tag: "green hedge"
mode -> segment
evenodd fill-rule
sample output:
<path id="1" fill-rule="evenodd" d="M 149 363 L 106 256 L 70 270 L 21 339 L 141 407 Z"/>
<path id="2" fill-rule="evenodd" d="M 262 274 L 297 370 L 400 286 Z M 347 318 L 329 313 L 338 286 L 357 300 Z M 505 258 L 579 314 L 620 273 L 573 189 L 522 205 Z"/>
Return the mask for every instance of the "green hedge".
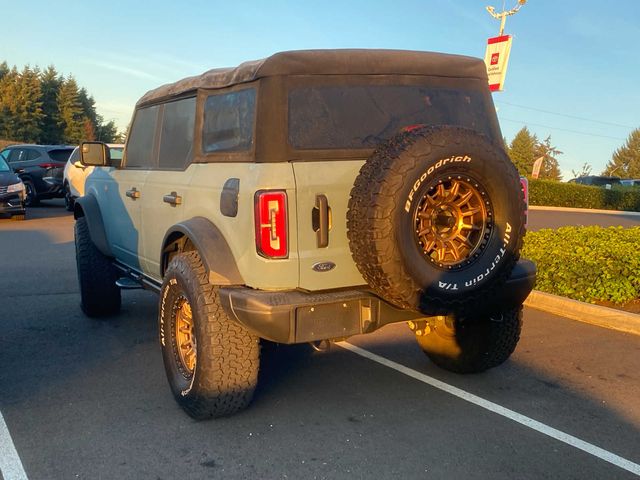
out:
<path id="1" fill-rule="evenodd" d="M 590 227 L 563 227 L 556 230 L 547 229 L 527 233 L 522 256 L 532 260 L 537 264 L 538 273 L 536 289 L 546 292 L 590 303 L 598 301 L 609 301 L 620 304 L 640 298 L 640 227 L 629 228 L 589 226 Z"/>
<path id="2" fill-rule="evenodd" d="M 602 187 L 589 186 L 571 183 L 567 183 L 545 180 L 529 180 L 529 205 L 569 207 L 634 211 L 640 211 L 640 188 L 626 187 L 618 187 L 608 190 Z"/>

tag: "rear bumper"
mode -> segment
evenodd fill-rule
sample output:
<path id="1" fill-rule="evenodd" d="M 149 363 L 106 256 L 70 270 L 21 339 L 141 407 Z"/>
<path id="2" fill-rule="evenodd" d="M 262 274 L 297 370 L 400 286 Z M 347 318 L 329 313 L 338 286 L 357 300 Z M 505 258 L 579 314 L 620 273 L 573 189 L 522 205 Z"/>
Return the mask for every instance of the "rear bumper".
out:
<path id="1" fill-rule="evenodd" d="M 228 314 L 258 336 L 279 343 L 301 343 L 325 339 L 344 338 L 354 335 L 372 332 L 387 324 L 406 321 L 425 317 L 420 312 L 398 309 L 366 290 L 352 290 L 315 293 L 296 291 L 268 292 L 241 287 L 224 287 L 219 289 L 220 298 Z M 507 281 L 501 288 L 482 302 L 473 306 L 475 312 L 514 308 L 522 304 L 533 288 L 535 281 L 536 269 L 533 263 L 527 260 L 520 260 Z"/>

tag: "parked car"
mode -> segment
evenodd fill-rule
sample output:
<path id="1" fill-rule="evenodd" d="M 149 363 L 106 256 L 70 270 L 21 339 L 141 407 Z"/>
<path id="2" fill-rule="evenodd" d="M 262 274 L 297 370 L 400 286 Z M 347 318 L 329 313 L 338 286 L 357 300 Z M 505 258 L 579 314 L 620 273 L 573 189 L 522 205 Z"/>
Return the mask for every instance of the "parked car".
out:
<path id="1" fill-rule="evenodd" d="M 121 309 L 121 288 L 144 287 L 159 292 L 158 331 L 166 373 L 174 396 L 187 413 L 199 419 L 229 415 L 249 405 L 258 379 L 261 339 L 288 344 L 309 342 L 326 346 L 329 341 L 372 332 L 390 323 L 407 322 L 423 352 L 438 366 L 460 373 L 480 372 L 504 363 L 516 348 L 522 326 L 522 303 L 534 286 L 535 265 L 518 257 L 525 232 L 526 204 L 516 168 L 506 155 L 483 60 L 456 55 L 390 50 L 319 50 L 281 53 L 230 69 L 217 69 L 150 91 L 137 102 L 121 168 L 114 168 L 106 144 L 85 142 L 80 150 L 82 164 L 96 166 L 74 208 L 76 257 L 82 310 L 89 316 L 113 316 Z"/>
<path id="2" fill-rule="evenodd" d="M 569 183 L 576 183 L 584 185 L 597 186 L 604 187 L 611 190 L 612 186 L 621 185 L 621 180 L 619 177 L 599 176 L 583 176 L 569 180 Z"/>
<path id="3" fill-rule="evenodd" d="M 0 214 L 9 215 L 15 220 L 25 220 L 25 207 L 24 203 L 25 197 L 25 187 L 23 183 L 7 163 L 1 155 L 0 158 Z"/>
<path id="4" fill-rule="evenodd" d="M 63 170 L 66 162 L 73 150 L 74 146 L 60 145 L 38 145 L 27 144 L 23 145 L 12 145 L 1 151 L 0 155 L 7 161 L 10 166 L 19 176 L 25 185 L 26 193 L 25 205 L 29 207 L 37 205 L 41 199 L 60 198 L 64 196 L 63 183 Z"/>
<path id="5" fill-rule="evenodd" d="M 640 179 L 623 179 L 622 178 L 621 183 L 623 186 L 640 187 Z"/>
<path id="6" fill-rule="evenodd" d="M 68 211 L 73 211 L 75 200 L 84 195 L 85 179 L 93 172 L 94 167 L 81 165 L 79 149 L 77 146 L 71 154 L 64 168 L 63 179 L 65 206 Z M 124 147 L 124 144 L 108 144 L 110 158 L 113 165 L 122 160 Z"/>

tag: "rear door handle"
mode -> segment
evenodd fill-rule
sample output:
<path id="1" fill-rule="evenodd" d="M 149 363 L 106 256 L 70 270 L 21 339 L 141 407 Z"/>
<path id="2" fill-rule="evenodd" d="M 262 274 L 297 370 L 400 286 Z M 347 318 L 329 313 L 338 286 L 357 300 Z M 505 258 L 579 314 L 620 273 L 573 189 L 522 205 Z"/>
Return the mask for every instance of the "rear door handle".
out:
<path id="1" fill-rule="evenodd" d="M 169 194 L 163 196 L 163 202 L 170 204 L 174 206 L 179 205 L 182 203 L 182 197 L 177 194 L 178 193 L 174 191 Z"/>
<path id="2" fill-rule="evenodd" d="M 126 191 L 126 196 L 134 200 L 140 198 L 141 192 L 136 189 L 136 187 L 134 187 L 131 189 Z"/>
<path id="3" fill-rule="evenodd" d="M 315 206 L 312 213 L 312 224 L 313 228 L 316 233 L 317 247 L 320 248 L 324 248 L 328 246 L 329 242 L 329 231 L 331 227 L 331 210 L 328 204 L 328 200 L 326 196 L 320 193 L 316 198 Z"/>

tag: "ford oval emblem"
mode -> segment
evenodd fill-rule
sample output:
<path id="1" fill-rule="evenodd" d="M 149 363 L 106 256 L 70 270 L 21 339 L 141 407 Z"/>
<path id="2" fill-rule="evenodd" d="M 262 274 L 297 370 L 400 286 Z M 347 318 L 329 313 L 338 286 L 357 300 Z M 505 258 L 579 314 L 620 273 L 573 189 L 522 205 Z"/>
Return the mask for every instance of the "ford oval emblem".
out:
<path id="1" fill-rule="evenodd" d="M 332 262 L 328 261 L 329 262 L 321 262 L 317 263 L 312 266 L 312 269 L 317 272 L 326 272 L 331 270 L 335 268 L 336 264 Z"/>

